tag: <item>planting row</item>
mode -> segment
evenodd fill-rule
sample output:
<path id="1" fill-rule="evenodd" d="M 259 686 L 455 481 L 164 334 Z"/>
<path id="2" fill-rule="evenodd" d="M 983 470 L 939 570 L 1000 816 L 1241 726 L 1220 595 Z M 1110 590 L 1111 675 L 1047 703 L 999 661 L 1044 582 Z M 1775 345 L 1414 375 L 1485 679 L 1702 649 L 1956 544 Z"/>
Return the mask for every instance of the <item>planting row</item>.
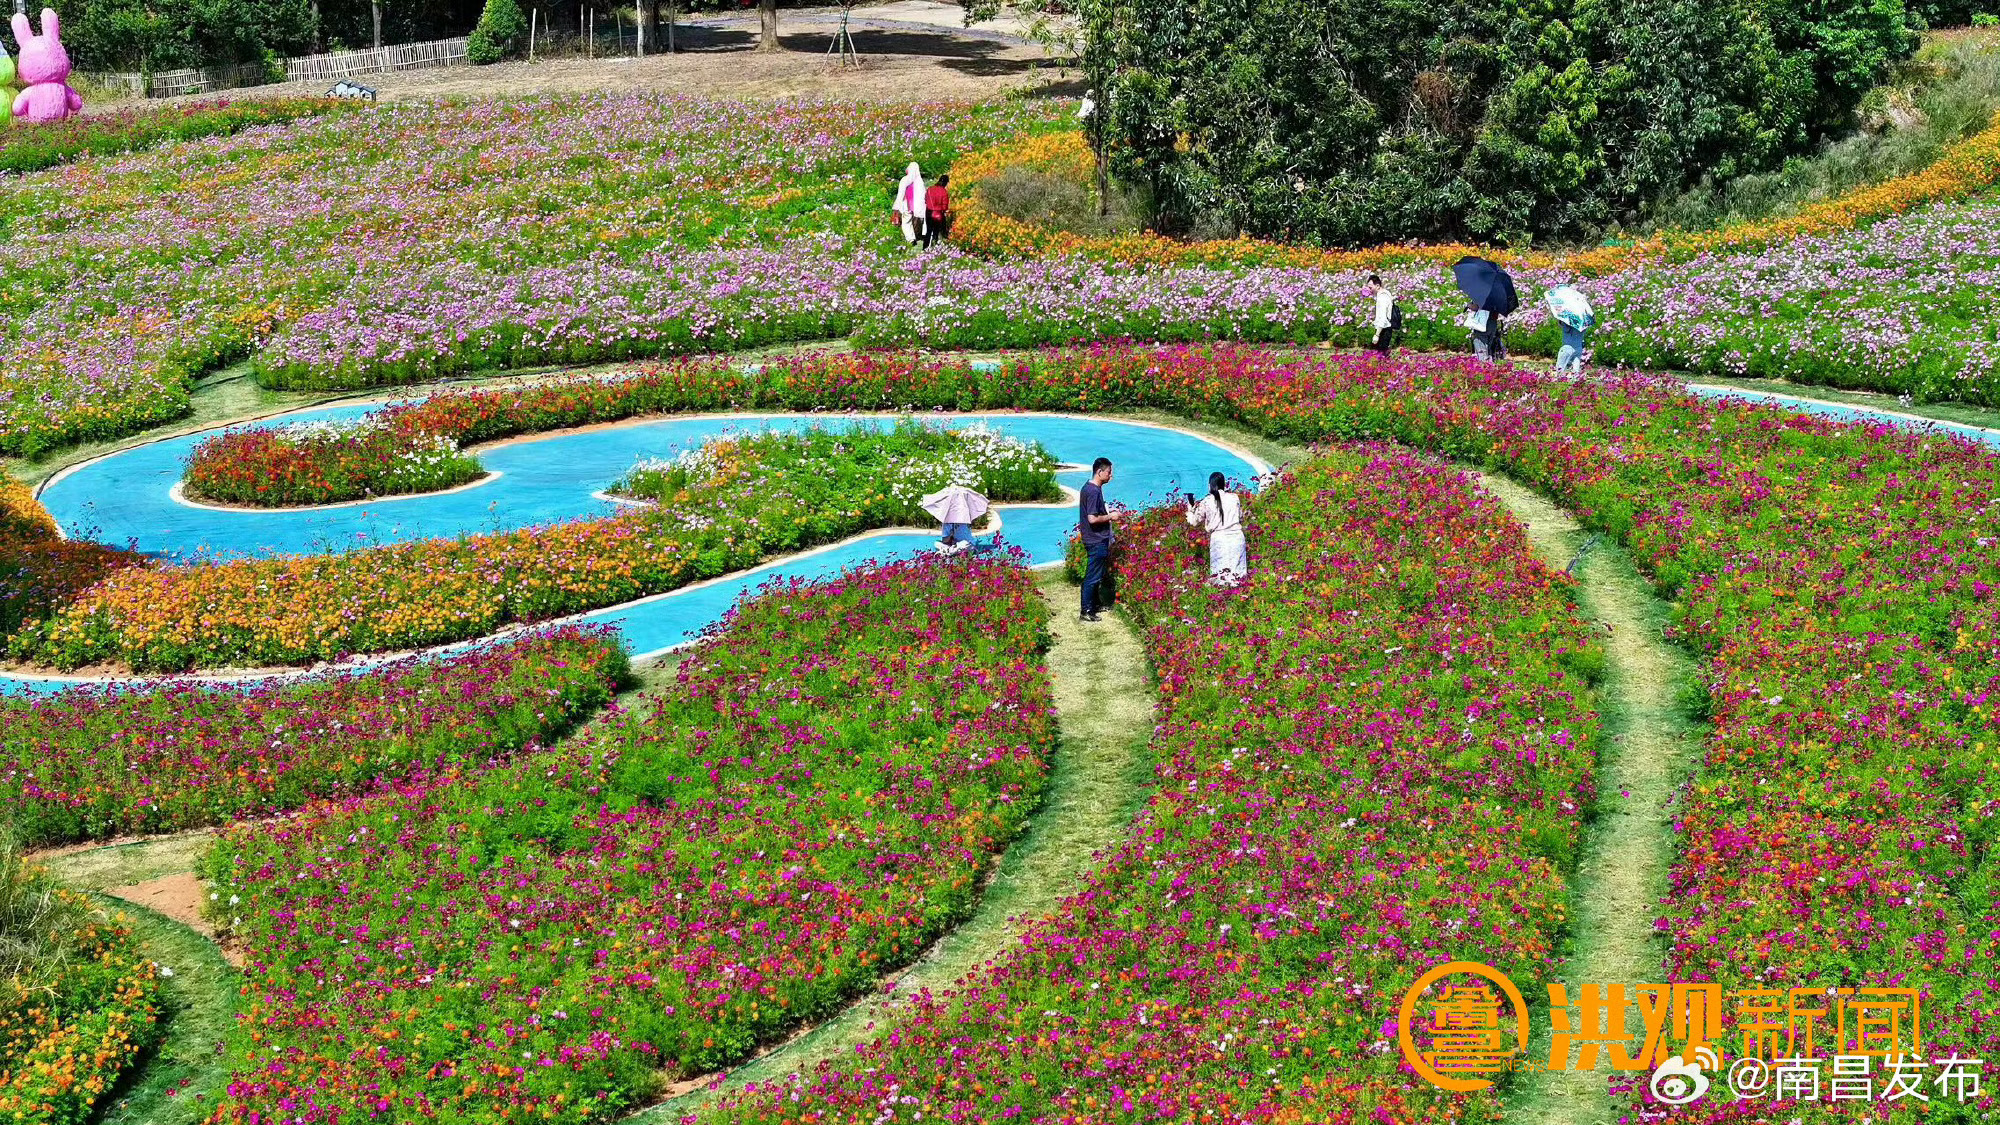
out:
<path id="1" fill-rule="evenodd" d="M 821 586 L 775 585 L 740 605 L 682 664 L 676 683 L 569 745 L 493 771 L 441 775 L 375 798 L 319 805 L 284 823 L 239 826 L 204 861 L 213 918 L 246 953 L 244 1002 L 219 1059 L 233 1077 L 217 1120 L 595 1120 L 656 1092 L 664 1081 L 703 1074 L 826 1012 L 919 952 L 972 907 L 983 873 L 1039 801 L 1055 739 L 1050 688 L 1041 658 L 1047 617 L 1026 570 L 1005 561 L 929 558 L 856 571 Z"/>
<path id="2" fill-rule="evenodd" d="M 10 652 L 66 669 L 111 659 L 138 669 L 174 671 L 203 666 L 303 664 L 351 653 L 405 650 L 485 636 L 511 623 L 542 621 L 631 601 L 753 565 L 769 557 L 885 527 L 934 525 L 917 500 L 949 483 L 971 484 L 996 502 L 1055 500 L 1054 460 L 1040 447 L 972 427 L 942 431 L 906 421 L 888 429 L 730 437 L 694 453 L 664 479 L 674 485 L 653 504 L 613 516 L 483 535 L 407 542 L 341 553 L 126 568 L 115 572 L 10 640 Z"/>
<path id="3" fill-rule="evenodd" d="M 1139 623 L 1162 689 L 1154 747 L 1159 788 L 1138 832 L 1015 950 L 946 995 L 922 997 L 857 1056 L 734 1101 L 712 1119 L 744 1121 L 941 1120 L 1493 1121 L 1501 1108 L 1491 1095 L 1448 1096 L 1401 1068 L 1393 1021 L 1403 991 L 1431 964 L 1466 957 L 1501 967 L 1523 986 L 1555 978 L 1568 897 L 1565 882 L 1595 797 L 1592 776 L 1599 725 L 1589 684 L 1603 656 L 1568 603 L 1567 579 L 1535 562 L 1518 523 L 1465 476 L 1402 451 L 1364 450 L 1327 454 L 1291 469 L 1247 508 L 1252 578 L 1237 592 L 1206 586 L 1202 547 L 1174 510 L 1139 521 L 1122 551 L 1120 601 Z"/>
<path id="4" fill-rule="evenodd" d="M 569 627 L 460 654 L 293 682 L 269 681 L 240 687 L 187 683 L 135 688 L 80 689 L 47 696 L 0 700 L 0 816 L 21 845 L 42 846 L 130 833 L 158 833 L 219 824 L 295 808 L 310 798 L 368 791 L 386 780 L 413 781 L 437 771 L 486 763 L 555 738 L 608 701 L 625 674 L 625 658 L 615 638 L 603 631 Z"/>

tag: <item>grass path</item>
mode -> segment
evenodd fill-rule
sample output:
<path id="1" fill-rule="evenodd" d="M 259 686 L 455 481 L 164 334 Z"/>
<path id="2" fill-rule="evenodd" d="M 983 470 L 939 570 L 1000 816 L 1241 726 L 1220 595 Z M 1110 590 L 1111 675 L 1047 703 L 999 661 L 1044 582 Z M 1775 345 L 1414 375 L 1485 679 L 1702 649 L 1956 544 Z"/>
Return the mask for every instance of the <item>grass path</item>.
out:
<path id="1" fill-rule="evenodd" d="M 229 1075 L 218 1059 L 217 1046 L 233 1022 L 240 972 L 226 962 L 217 946 L 204 935 L 149 908 L 99 894 L 99 901 L 127 917 L 150 958 L 174 973 L 168 981 L 167 1035 L 159 1048 L 141 1060 L 99 1104 L 95 1125 L 193 1125 L 206 1119 L 216 1105 Z"/>
<path id="2" fill-rule="evenodd" d="M 105 893 L 107 889 L 145 883 L 165 877 L 186 875 L 213 839 L 213 831 L 204 831 L 55 852 L 37 860 L 65 885 L 88 892 L 101 906 L 128 919 L 148 958 L 172 972 L 166 983 L 166 1036 L 158 1048 L 140 1059 L 102 1099 L 92 1120 L 98 1125 L 194 1125 L 208 1117 L 229 1074 L 218 1063 L 216 1046 L 231 1025 L 240 975 L 208 936 L 151 908 Z"/>
<path id="3" fill-rule="evenodd" d="M 1153 731 L 1154 684 L 1137 636 L 1114 612 L 1095 625 L 1080 623 L 1074 611 L 1075 592 L 1056 571 L 1042 577 L 1041 592 L 1053 605 L 1053 643 L 1047 656 L 1061 728 L 1049 795 L 1025 834 L 1002 856 L 973 915 L 885 986 L 839 1014 L 724 1075 L 721 1092 L 705 1081 L 681 1084 L 668 1100 L 626 1120 L 664 1123 L 710 1104 L 720 1093 L 750 1082 L 771 1082 L 846 1053 L 874 1036 L 876 1026 L 899 1006 L 901 999 L 924 990 L 940 991 L 1008 949 L 1029 922 L 1052 911 L 1064 896 L 1078 890 L 1097 853 L 1121 842 L 1152 788 L 1153 778 L 1146 748 Z"/>
<path id="4" fill-rule="evenodd" d="M 1578 566 L 1581 607 L 1588 617 L 1607 626 L 1608 679 L 1602 694 L 1606 735 L 1597 769 L 1599 804 L 1572 882 L 1570 956 L 1559 977 L 1574 993 L 1582 982 L 1639 982 L 1659 979 L 1662 950 L 1654 931 L 1674 851 L 1670 801 L 1674 787 L 1699 762 L 1700 732 L 1678 706 L 1679 687 L 1693 676 L 1693 660 L 1661 636 L 1667 610 L 1619 547 L 1599 541 Z M 1535 1070 L 1508 1095 L 1506 1119 L 1524 1125 L 1610 1125 L 1620 1118 L 1607 1090 L 1608 1070 L 1583 1072 Z M 1542 496 L 1504 478 L 1481 473 L 1482 484 L 1524 521 L 1534 550 L 1550 565 L 1567 567 L 1587 538 L 1571 517 Z M 1538 1010 L 1529 1057 L 1547 1061 L 1549 1019 Z M 1546 998 L 1529 997 L 1531 1004 L 1544 1009 Z"/>

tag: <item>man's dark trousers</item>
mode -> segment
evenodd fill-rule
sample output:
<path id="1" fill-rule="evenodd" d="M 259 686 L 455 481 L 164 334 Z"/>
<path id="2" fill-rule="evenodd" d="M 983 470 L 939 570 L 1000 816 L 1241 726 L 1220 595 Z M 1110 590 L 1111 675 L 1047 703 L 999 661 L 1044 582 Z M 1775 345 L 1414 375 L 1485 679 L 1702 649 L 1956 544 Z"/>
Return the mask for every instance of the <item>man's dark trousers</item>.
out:
<path id="1" fill-rule="evenodd" d="M 1087 564 L 1081 592 L 1081 613 L 1086 616 L 1094 614 L 1098 611 L 1097 595 L 1106 575 L 1111 544 L 1108 540 L 1103 542 L 1086 544 Z"/>

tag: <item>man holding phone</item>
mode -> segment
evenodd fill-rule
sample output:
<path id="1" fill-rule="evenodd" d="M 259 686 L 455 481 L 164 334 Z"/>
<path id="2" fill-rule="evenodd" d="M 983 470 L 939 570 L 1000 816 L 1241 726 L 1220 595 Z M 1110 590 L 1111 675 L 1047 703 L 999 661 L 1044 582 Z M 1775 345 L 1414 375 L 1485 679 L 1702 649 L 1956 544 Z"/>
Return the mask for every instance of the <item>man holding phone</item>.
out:
<path id="1" fill-rule="evenodd" d="M 1080 488 L 1078 532 L 1088 560 L 1081 593 L 1080 619 L 1087 622 L 1099 621 L 1098 594 L 1107 574 L 1113 536 L 1113 523 L 1122 514 L 1108 510 L 1102 489 L 1113 477 L 1112 461 L 1099 456 L 1092 464 L 1092 477 Z"/>

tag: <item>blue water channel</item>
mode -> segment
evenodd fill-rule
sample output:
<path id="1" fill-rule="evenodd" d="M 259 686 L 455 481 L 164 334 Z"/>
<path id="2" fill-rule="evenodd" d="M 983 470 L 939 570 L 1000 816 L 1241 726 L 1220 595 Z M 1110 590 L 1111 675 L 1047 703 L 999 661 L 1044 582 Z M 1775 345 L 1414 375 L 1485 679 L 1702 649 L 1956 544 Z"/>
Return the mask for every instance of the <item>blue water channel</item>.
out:
<path id="1" fill-rule="evenodd" d="M 190 449 L 209 432 L 148 444 L 83 464 L 49 482 L 40 498 L 68 536 L 126 545 L 172 560 L 351 551 L 398 541 L 465 536 L 609 515 L 620 507 L 595 495 L 624 476 L 638 460 L 672 455 L 725 434 L 823 427 L 836 430 L 893 425 L 888 417 L 819 414 L 770 416 L 683 416 L 517 440 L 479 450 L 479 459 L 493 476 L 464 490 L 305 510 L 269 511 L 226 510 L 188 504 L 174 493 Z M 960 426 L 976 422 L 1017 439 L 1038 441 L 1062 462 L 1081 466 L 1106 455 L 1116 466 L 1108 497 L 1138 508 L 1188 491 L 1203 492 L 1211 470 L 1246 482 L 1269 466 L 1189 432 L 1109 419 L 1035 414 L 917 415 L 923 424 Z M 936 535 L 884 531 L 822 551 L 795 556 L 712 583 L 598 611 L 579 620 L 616 626 L 635 655 L 653 655 L 685 642 L 721 617 L 740 596 L 773 579 L 827 577 L 868 561 L 905 557 L 936 547 Z M 1057 507 L 997 505 L 1003 541 L 1025 551 L 1032 566 L 1059 563 L 1065 537 L 1077 520 L 1073 503 Z M 266 423 L 356 419 L 380 404 L 359 404 L 300 411 Z M 63 678 L 0 677 L 0 695 L 57 689 L 75 684 Z M 1090 476 L 1087 468 L 1058 471 L 1058 482 L 1076 489 Z"/>

